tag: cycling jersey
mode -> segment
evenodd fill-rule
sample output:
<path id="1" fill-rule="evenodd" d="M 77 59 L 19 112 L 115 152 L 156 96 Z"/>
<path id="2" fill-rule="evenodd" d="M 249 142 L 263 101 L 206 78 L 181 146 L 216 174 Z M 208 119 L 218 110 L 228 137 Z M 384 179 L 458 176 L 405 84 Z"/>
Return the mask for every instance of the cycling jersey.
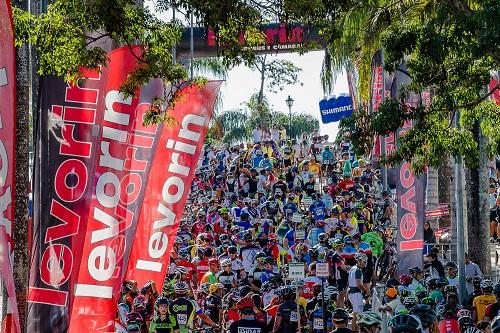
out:
<path id="1" fill-rule="evenodd" d="M 266 324 L 263 323 L 254 319 L 241 319 L 232 323 L 230 327 L 229 328 L 229 332 L 232 333 L 266 333 L 269 331 Z"/>
<path id="2" fill-rule="evenodd" d="M 487 306 L 496 302 L 496 298 L 494 295 L 490 294 L 484 294 L 486 295 L 481 295 L 474 298 L 473 303 L 473 308 L 475 308 L 477 313 L 477 319 L 478 321 L 482 321 L 485 315 L 486 309 Z"/>
<path id="3" fill-rule="evenodd" d="M 149 331 L 151 333 L 173 333 L 175 329 L 179 329 L 179 327 L 175 319 L 172 315 L 168 315 L 165 319 L 161 319 L 160 316 L 157 316 L 151 321 Z"/>
<path id="4" fill-rule="evenodd" d="M 179 297 L 171 302 L 168 306 L 168 311 L 175 319 L 179 327 L 180 333 L 188 333 L 188 330 L 193 328 L 193 324 L 195 316 L 202 313 L 202 312 L 197 303 L 190 299 L 183 297 Z"/>
<path id="5" fill-rule="evenodd" d="M 322 308 L 318 303 L 313 311 L 309 316 L 309 324 L 312 328 L 312 332 L 315 333 L 322 333 L 323 331 L 324 326 L 323 315 L 323 310 Z M 327 332 L 331 331 L 332 321 L 332 314 L 327 309 L 325 317 L 326 319 Z"/>

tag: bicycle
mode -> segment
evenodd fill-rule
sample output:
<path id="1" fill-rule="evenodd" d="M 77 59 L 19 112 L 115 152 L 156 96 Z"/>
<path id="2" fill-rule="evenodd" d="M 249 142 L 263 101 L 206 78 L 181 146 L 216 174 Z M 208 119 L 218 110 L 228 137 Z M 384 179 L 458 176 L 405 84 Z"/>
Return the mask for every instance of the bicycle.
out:
<path id="1" fill-rule="evenodd" d="M 391 241 L 384 243 L 384 251 L 378 259 L 376 263 L 375 271 L 376 273 L 377 281 L 382 281 L 385 279 L 393 278 L 396 274 L 397 270 L 397 246 L 395 242 L 391 240 Z"/>

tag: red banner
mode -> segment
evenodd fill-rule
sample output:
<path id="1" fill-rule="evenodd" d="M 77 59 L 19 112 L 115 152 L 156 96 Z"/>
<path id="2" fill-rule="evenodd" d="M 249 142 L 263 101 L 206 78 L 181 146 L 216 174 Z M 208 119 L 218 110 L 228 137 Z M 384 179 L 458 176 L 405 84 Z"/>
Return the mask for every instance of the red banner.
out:
<path id="1" fill-rule="evenodd" d="M 168 254 L 172 248 L 190 189 L 196 166 L 203 146 L 211 115 L 220 84 L 219 82 L 212 82 L 202 87 L 194 86 L 185 87 L 182 91 L 182 102 L 178 103 L 172 113 L 176 121 L 177 126 L 164 127 L 148 181 L 142 210 L 138 222 L 138 230 L 142 231 L 135 236 L 127 272 L 127 279 L 136 280 L 140 286 L 149 280 L 154 280 L 157 286 L 161 286 L 165 277 L 170 258 Z"/>
<path id="2" fill-rule="evenodd" d="M 140 48 L 136 46 L 133 50 L 123 47 L 110 52 L 106 86 L 100 99 L 97 108 L 102 114 L 94 158 L 96 164 L 92 173 L 92 189 L 89 195 L 90 201 L 88 207 L 89 211 L 82 243 L 82 259 L 74 286 L 74 300 L 72 305 L 69 332 L 99 331 L 110 332 L 115 328 L 113 320 L 116 307 L 116 299 L 123 276 L 123 271 L 128 255 L 128 251 L 135 233 L 135 222 L 142 203 L 143 185 L 147 179 L 151 158 L 154 154 L 157 126 L 142 127 L 142 119 L 145 111 L 149 110 L 150 104 L 140 104 L 141 89 L 137 89 L 133 97 L 126 97 L 118 91 L 129 74 L 136 67 L 137 61 L 131 52 L 140 53 Z M 161 82 L 157 80 L 156 85 L 161 88 Z"/>
<path id="3" fill-rule="evenodd" d="M 20 332 L 19 320 L 13 276 L 12 261 L 13 241 L 12 236 L 15 198 L 14 187 L 15 146 L 16 112 L 16 71 L 14 39 L 10 0 L 0 0 L 0 124 L 0 239 L 2 243 L 0 249 L 0 273 L 8 293 L 8 315 L 13 321 L 13 325 L 7 328 L 7 332 Z"/>

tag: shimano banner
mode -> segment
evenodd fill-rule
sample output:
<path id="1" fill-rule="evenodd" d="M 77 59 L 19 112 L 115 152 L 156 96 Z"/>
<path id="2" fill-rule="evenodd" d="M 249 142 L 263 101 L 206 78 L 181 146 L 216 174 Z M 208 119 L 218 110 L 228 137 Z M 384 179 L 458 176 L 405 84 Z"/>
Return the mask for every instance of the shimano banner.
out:
<path id="1" fill-rule="evenodd" d="M 320 100 L 319 105 L 321 114 L 322 122 L 326 124 L 327 123 L 335 122 L 339 121 L 343 118 L 347 117 L 351 115 L 353 111 L 353 104 L 351 96 L 340 96 L 336 98 L 335 97 L 328 99 Z"/>

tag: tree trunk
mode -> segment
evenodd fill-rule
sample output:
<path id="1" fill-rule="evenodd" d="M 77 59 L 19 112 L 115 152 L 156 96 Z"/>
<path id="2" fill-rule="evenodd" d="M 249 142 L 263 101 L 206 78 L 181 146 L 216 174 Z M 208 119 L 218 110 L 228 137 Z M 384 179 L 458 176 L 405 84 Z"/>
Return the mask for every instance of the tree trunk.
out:
<path id="1" fill-rule="evenodd" d="M 32 83 L 38 79 L 33 74 L 33 58 L 29 45 L 16 48 L 16 61 L 17 65 L 16 72 L 16 144 L 15 167 L 15 179 L 14 226 L 13 230 L 14 248 L 14 259 L 13 272 L 20 320 L 21 332 L 26 332 L 27 295 L 30 265 L 28 246 L 28 204 L 30 188 L 29 169 L 30 125 L 30 110 L 36 106 L 37 99 L 31 97 L 37 95 L 37 84 Z M 37 15 L 40 11 L 40 3 L 35 1 L 17 0 L 14 5 Z M 32 8 L 28 8 L 31 2 Z"/>
<path id="2" fill-rule="evenodd" d="M 491 272 L 491 259 L 489 241 L 489 217 L 488 194 L 489 182 L 487 166 L 486 139 L 482 134 L 480 129 L 479 122 L 476 122 L 473 129 L 473 133 L 479 145 L 480 157 L 479 167 L 475 169 L 466 169 L 466 190 L 467 198 L 468 242 L 471 246 L 468 249 L 471 260 L 478 264 L 484 274 L 489 275 Z"/>

